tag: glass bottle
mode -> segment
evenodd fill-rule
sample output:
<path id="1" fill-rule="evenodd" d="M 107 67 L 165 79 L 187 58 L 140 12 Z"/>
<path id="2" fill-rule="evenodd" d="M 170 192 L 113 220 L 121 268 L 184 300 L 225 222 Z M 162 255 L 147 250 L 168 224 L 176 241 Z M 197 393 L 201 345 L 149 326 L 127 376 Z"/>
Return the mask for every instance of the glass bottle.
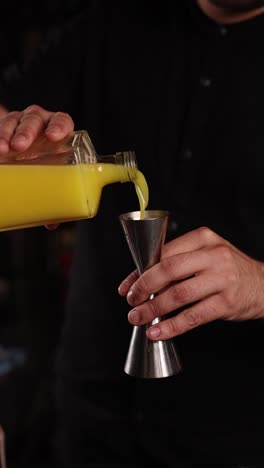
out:
<path id="1" fill-rule="evenodd" d="M 111 155 L 99 156 L 96 152 L 87 132 L 82 130 L 74 132 L 60 142 L 55 143 L 48 140 L 43 134 L 24 152 L 10 152 L 5 155 L 0 156 L 0 197 L 1 201 L 0 220 L 0 230 L 7 230 L 76 220 L 94 217 L 98 211 L 102 190 L 105 185 L 117 182 L 135 182 L 139 173 L 134 151 L 121 152 Z"/>

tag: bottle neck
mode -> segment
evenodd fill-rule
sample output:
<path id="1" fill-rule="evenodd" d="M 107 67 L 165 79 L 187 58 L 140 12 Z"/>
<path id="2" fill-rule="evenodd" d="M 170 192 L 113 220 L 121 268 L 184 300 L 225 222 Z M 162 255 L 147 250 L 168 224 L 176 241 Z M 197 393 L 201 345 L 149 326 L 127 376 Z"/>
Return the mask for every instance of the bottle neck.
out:
<path id="1" fill-rule="evenodd" d="M 97 155 L 97 163 L 108 164 L 114 164 L 119 166 L 123 166 L 127 171 L 129 179 L 132 181 L 134 181 L 136 177 L 137 171 L 137 164 L 136 159 L 135 152 L 131 151 L 126 151 L 122 152 L 119 152 L 115 154 L 109 155 Z"/>
<path id="2" fill-rule="evenodd" d="M 128 151 L 118 152 L 114 154 L 108 155 L 98 155 L 87 132 L 85 130 L 81 130 L 73 133 L 72 144 L 75 154 L 77 163 L 94 164 L 112 164 L 120 166 L 127 170 L 129 180 L 134 181 L 136 177 L 137 173 L 137 165 L 136 156 L 134 151 Z"/>

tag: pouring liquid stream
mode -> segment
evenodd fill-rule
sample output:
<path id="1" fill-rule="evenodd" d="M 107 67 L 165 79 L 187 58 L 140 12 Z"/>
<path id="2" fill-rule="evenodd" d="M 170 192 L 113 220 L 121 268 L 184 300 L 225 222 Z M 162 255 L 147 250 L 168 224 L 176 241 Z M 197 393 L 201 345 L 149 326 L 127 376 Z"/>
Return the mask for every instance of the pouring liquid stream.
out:
<path id="1" fill-rule="evenodd" d="M 144 219 L 145 215 L 145 210 L 147 207 L 149 199 L 149 192 L 147 183 L 145 178 L 143 174 L 138 170 L 137 169 L 136 179 L 135 177 L 134 183 L 136 192 L 138 197 L 140 209 L 140 219 Z"/>

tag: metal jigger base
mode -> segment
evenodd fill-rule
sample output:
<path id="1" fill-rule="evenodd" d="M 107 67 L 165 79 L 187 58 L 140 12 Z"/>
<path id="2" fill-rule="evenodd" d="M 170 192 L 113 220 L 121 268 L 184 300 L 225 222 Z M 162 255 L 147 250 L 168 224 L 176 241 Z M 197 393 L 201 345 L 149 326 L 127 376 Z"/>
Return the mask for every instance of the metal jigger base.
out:
<path id="1" fill-rule="evenodd" d="M 153 342 L 146 337 L 146 331 L 149 326 L 134 326 L 127 356 L 124 368 L 125 373 L 134 377 L 151 379 L 154 378 L 163 378 L 175 375 L 181 372 L 182 366 L 173 341 L 171 340 Z"/>
<path id="2" fill-rule="evenodd" d="M 163 378 L 178 374 L 182 369 L 175 345 L 174 340 L 155 341 L 149 340 L 146 335 L 146 331 L 148 327 L 161 321 L 161 318 L 156 318 L 152 323 L 145 326 L 134 326 L 133 329 L 126 361 L 124 369 L 125 373 L 134 377 L 145 378 Z M 140 212 L 132 212 L 123 214 L 119 218 L 132 256 L 139 272 L 141 274 L 160 260 L 161 249 L 164 242 L 167 227 L 168 215 L 167 211 L 153 210 L 144 212 L 144 218 L 141 218 Z"/>

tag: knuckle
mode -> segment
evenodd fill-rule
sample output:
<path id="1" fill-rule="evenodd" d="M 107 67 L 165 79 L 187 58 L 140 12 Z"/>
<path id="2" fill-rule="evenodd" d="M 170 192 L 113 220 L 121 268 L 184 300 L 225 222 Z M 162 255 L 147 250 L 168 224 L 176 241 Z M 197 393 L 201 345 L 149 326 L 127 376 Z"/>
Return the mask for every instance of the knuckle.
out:
<path id="1" fill-rule="evenodd" d="M 29 126 L 23 126 L 22 128 L 18 129 L 15 135 L 15 137 L 19 137 L 22 136 L 26 138 L 26 139 L 30 139 L 32 136 L 32 128 Z"/>
<path id="2" fill-rule="evenodd" d="M 157 308 L 157 303 L 154 298 L 153 300 L 149 300 L 147 306 L 148 304 L 148 310 L 151 320 L 159 316 L 158 307 Z"/>
<path id="3" fill-rule="evenodd" d="M 150 295 L 153 292 L 151 291 L 150 291 L 149 287 L 144 275 L 142 275 L 139 282 L 140 284 L 141 290 L 143 293 L 144 294 Z"/>
<path id="4" fill-rule="evenodd" d="M 13 111 L 9 113 L 5 118 L 5 120 L 10 120 L 19 118 L 21 116 L 21 112 L 19 111 Z"/>
<path id="5" fill-rule="evenodd" d="M 236 284 L 239 280 L 239 271 L 238 271 L 232 249 L 227 245 L 220 245 L 215 248 L 215 254 L 218 259 L 217 264 L 218 269 L 220 269 L 224 272 L 225 284 L 230 286 Z"/>
<path id="6" fill-rule="evenodd" d="M 233 269 L 231 271 L 231 269 L 225 273 L 225 278 L 226 284 L 227 284 L 229 289 L 234 289 L 234 286 L 237 286 L 239 281 L 239 275 L 238 271 L 237 271 Z"/>
<path id="7" fill-rule="evenodd" d="M 150 295 L 149 289 L 144 277 L 142 275 L 135 283 L 133 286 L 133 292 L 135 295 L 136 296 L 141 296 Z"/>
<path id="8" fill-rule="evenodd" d="M 189 295 L 189 291 L 187 287 L 183 284 L 179 283 L 171 287 L 171 292 L 173 300 L 175 300 L 179 305 L 184 304 L 187 302 Z"/>
<path id="9" fill-rule="evenodd" d="M 201 226 L 203 227 L 198 228 L 198 232 L 204 241 L 206 243 L 210 243 L 208 244 L 215 242 L 215 241 L 218 237 L 218 235 L 216 233 L 206 226 Z"/>
<path id="10" fill-rule="evenodd" d="M 215 249 L 216 254 L 223 260 L 227 261 L 229 263 L 233 256 L 232 253 L 230 246 L 222 244 L 220 245 L 218 245 Z"/>
<path id="11" fill-rule="evenodd" d="M 139 279 L 139 275 L 138 270 L 134 270 L 131 274 L 129 279 L 134 282 Z"/>
<path id="12" fill-rule="evenodd" d="M 172 337 L 178 334 L 179 332 L 179 327 L 177 327 L 176 322 L 176 318 L 172 318 L 168 320 L 166 320 L 163 324 L 163 335 L 168 338 Z"/>
<path id="13" fill-rule="evenodd" d="M 35 124 L 39 125 L 43 123 L 42 115 L 36 112 L 33 112 L 29 114 L 24 114 L 20 121 L 22 125 L 26 125 Z"/>
<path id="14" fill-rule="evenodd" d="M 183 311 L 183 315 L 188 325 L 188 327 L 192 328 L 198 326 L 200 323 L 201 325 L 201 318 L 200 313 L 196 310 L 190 309 Z"/>
<path id="15" fill-rule="evenodd" d="M 237 297 L 236 290 L 232 287 L 230 288 L 229 288 L 225 291 L 224 292 L 223 296 L 226 308 L 231 309 L 237 302 Z"/>
<path id="16" fill-rule="evenodd" d="M 217 298 L 217 301 L 210 306 L 210 310 L 213 315 L 216 316 L 221 319 L 228 319 L 230 316 L 230 312 L 233 311 L 234 306 L 233 305 L 233 299 L 232 299 L 230 294 L 222 294 L 220 293 Z"/>
<path id="17" fill-rule="evenodd" d="M 19 120 L 20 116 L 21 116 L 21 112 L 17 111 L 13 111 L 9 113 L 6 116 L 1 119 L 0 126 L 2 128 L 6 126 L 8 124 L 12 123 L 14 121 Z"/>
<path id="18" fill-rule="evenodd" d="M 168 256 L 170 257 L 165 257 L 161 259 L 160 263 L 160 267 L 163 273 L 165 273 L 166 277 L 168 277 L 171 279 L 174 275 L 174 274 L 176 267 L 176 256 Z"/>

